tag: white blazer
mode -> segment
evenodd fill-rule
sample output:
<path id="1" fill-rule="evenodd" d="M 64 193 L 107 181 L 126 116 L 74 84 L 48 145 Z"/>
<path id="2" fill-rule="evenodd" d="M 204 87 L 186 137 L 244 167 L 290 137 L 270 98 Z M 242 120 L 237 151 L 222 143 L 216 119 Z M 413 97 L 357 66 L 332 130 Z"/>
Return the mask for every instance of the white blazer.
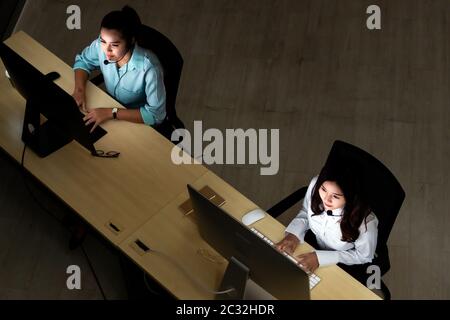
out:
<path id="1" fill-rule="evenodd" d="M 315 186 L 318 177 L 316 176 L 311 180 L 300 211 L 287 227 L 286 232 L 293 234 L 302 242 L 304 242 L 304 237 L 308 229 L 312 230 L 316 237 L 320 250 L 316 250 L 316 252 L 320 266 L 341 263 L 348 265 L 359 264 L 364 264 L 372 261 L 376 250 L 378 230 L 378 220 L 374 213 L 370 213 L 366 220 L 368 225 L 363 221 L 359 229 L 360 233 L 359 237 L 353 242 L 348 242 L 342 241 L 342 233 L 340 228 L 340 224 L 343 208 L 334 209 L 332 217 L 324 212 L 319 215 L 312 216 L 314 213 L 311 208 L 311 196 Z"/>

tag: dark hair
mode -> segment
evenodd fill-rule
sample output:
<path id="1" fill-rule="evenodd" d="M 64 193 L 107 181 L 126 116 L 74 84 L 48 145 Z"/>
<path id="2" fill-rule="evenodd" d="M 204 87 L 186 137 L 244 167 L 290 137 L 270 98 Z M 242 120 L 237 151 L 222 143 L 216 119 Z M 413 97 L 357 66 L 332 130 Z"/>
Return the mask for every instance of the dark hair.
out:
<path id="1" fill-rule="evenodd" d="M 101 23 L 101 28 L 116 30 L 120 32 L 127 45 L 127 48 L 130 48 L 133 43 L 133 39 L 136 39 L 139 34 L 141 27 L 141 21 L 136 11 L 132 8 L 128 6 L 124 6 L 121 11 L 113 11 L 104 16 Z"/>
<path id="2" fill-rule="evenodd" d="M 363 221 L 367 224 L 366 217 L 370 214 L 371 210 L 367 203 L 359 171 L 344 165 L 331 165 L 329 164 L 322 168 L 312 192 L 311 197 L 311 208 L 314 213 L 313 215 L 318 215 L 323 213 L 324 209 L 323 203 L 319 193 L 319 189 L 325 181 L 330 181 L 334 182 L 341 188 L 345 198 L 346 203 L 343 209 L 343 213 L 340 224 L 342 235 L 342 241 L 353 242 L 360 236 L 359 228 Z"/>

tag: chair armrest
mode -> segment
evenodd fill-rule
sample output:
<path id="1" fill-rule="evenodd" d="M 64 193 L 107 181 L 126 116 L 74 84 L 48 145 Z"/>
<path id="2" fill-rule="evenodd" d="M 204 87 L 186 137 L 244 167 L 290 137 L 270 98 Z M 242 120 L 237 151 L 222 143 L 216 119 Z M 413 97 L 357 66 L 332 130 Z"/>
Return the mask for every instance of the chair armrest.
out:
<path id="1" fill-rule="evenodd" d="M 175 118 L 169 119 L 172 124 L 174 127 L 174 129 L 184 129 L 185 127 L 184 123 L 177 117 L 175 115 Z"/>
<path id="2" fill-rule="evenodd" d="M 305 195 L 308 188 L 307 186 L 301 188 L 294 192 L 290 195 L 266 211 L 268 213 L 272 216 L 276 218 L 277 217 L 287 210 L 293 206 L 302 199 L 303 199 Z"/>
<path id="3" fill-rule="evenodd" d="M 372 264 L 379 266 L 380 270 L 381 276 L 385 275 L 390 269 L 390 265 L 389 252 L 388 248 L 386 244 L 378 244 L 377 247 L 376 251 L 376 255 L 372 262 Z"/>

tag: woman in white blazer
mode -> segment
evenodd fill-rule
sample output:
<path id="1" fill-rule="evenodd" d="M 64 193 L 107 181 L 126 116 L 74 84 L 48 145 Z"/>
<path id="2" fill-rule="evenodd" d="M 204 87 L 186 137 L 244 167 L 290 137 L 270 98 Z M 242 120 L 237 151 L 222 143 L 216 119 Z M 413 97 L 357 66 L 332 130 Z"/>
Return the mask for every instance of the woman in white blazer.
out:
<path id="1" fill-rule="evenodd" d="M 320 174 L 311 180 L 300 211 L 287 227 L 285 237 L 277 244 L 277 248 L 292 254 L 295 250 L 298 244 L 304 241 L 307 234 L 307 241 L 318 250 L 295 257 L 305 271 L 313 272 L 319 267 L 334 264 L 338 264 L 364 284 L 367 277 L 366 270 L 357 267 L 368 266 L 374 257 L 377 243 L 378 225 L 378 220 L 364 200 L 358 175 L 351 169 L 344 166 L 337 167 L 327 166 L 321 170 Z"/>

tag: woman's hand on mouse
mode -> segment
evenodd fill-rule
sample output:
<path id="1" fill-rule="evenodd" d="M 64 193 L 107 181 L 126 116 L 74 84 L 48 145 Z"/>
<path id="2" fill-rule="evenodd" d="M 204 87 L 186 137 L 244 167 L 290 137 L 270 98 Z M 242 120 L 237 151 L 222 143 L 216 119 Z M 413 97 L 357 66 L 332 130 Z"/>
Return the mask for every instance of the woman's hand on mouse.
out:
<path id="1" fill-rule="evenodd" d="M 276 248 L 281 251 L 284 251 L 290 254 L 294 252 L 300 241 L 296 236 L 290 233 L 288 233 L 281 241 L 276 244 Z"/>

